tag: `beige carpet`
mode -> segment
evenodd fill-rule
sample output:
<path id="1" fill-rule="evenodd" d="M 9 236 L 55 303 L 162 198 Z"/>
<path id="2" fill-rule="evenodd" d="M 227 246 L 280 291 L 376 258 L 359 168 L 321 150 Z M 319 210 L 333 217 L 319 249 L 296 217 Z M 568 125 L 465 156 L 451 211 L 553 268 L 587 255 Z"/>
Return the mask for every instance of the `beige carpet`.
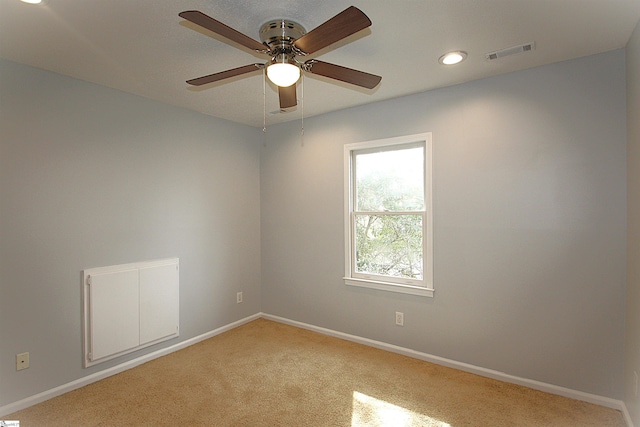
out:
<path id="1" fill-rule="evenodd" d="M 260 319 L 190 347 L 5 417 L 21 421 L 20 426 L 377 426 L 625 426 L 619 411 L 541 392 L 444 367 L 263 319 Z"/>

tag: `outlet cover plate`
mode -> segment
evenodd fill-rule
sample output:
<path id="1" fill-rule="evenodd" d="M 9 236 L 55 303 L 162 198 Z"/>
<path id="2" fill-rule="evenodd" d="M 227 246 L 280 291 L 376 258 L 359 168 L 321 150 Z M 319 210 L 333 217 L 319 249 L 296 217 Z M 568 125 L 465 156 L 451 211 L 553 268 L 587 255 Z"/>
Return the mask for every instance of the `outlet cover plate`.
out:
<path id="1" fill-rule="evenodd" d="M 30 353 L 26 352 L 25 353 L 21 353 L 16 355 L 16 370 L 18 371 L 29 368 L 29 354 Z"/>
<path id="2" fill-rule="evenodd" d="M 401 326 L 403 326 L 404 322 L 404 314 L 401 312 L 396 312 L 396 325 Z"/>

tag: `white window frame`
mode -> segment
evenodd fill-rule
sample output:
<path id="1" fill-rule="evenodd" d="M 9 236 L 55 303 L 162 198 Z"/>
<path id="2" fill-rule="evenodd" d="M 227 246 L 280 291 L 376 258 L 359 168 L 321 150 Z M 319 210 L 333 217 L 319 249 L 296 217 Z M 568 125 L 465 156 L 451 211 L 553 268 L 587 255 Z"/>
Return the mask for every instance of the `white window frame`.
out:
<path id="1" fill-rule="evenodd" d="M 344 210 L 345 258 L 345 272 L 344 281 L 346 285 L 361 287 L 421 296 L 433 297 L 434 293 L 433 280 L 433 231 L 432 188 L 432 134 L 428 132 L 419 134 L 347 144 L 344 147 Z M 424 212 L 423 259 L 423 280 L 410 279 L 404 280 L 397 278 L 390 279 L 383 276 L 356 273 L 354 267 L 354 243 L 355 235 L 353 227 L 354 221 L 354 189 L 353 164 L 353 153 L 356 151 L 401 145 L 416 144 L 424 145 L 424 168 L 425 174 L 424 193 L 425 208 Z"/>

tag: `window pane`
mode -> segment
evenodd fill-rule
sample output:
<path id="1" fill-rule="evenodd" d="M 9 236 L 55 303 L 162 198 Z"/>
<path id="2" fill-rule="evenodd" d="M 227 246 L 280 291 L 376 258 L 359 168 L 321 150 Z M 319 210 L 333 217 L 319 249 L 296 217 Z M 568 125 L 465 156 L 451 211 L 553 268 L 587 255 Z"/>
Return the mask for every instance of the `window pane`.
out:
<path id="1" fill-rule="evenodd" d="M 412 211 L 424 209 L 424 147 L 414 147 L 389 151 L 365 153 L 356 153 L 355 169 L 356 179 L 356 211 Z"/>
<path id="2" fill-rule="evenodd" d="M 422 215 L 377 215 L 355 214 L 355 264 L 356 272 L 422 280 L 423 276 L 423 240 Z"/>

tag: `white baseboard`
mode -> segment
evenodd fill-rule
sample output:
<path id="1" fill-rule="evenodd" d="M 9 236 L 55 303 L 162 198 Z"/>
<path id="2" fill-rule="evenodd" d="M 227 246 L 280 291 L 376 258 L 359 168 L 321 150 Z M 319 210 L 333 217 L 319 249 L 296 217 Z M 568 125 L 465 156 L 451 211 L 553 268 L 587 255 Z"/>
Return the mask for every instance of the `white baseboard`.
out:
<path id="1" fill-rule="evenodd" d="M 635 427 L 623 401 L 613 399 L 533 380 L 527 379 L 453 360 L 440 357 L 393 345 L 300 322 L 265 313 L 258 313 L 166 348 L 144 355 L 140 357 L 37 394 L 13 403 L 0 407 L 0 417 L 4 416 L 108 377 L 135 367 L 152 360 L 185 348 L 262 317 L 266 319 L 354 342 L 422 360 L 443 366 L 450 367 L 482 376 L 518 385 L 619 410 L 621 411 L 628 427 Z"/>
<path id="2" fill-rule="evenodd" d="M 625 420 L 627 427 L 634 427 L 634 424 L 629 412 L 624 402 L 622 402 L 623 407 L 621 410 Z"/>
<path id="3" fill-rule="evenodd" d="M 10 404 L 0 407 L 0 417 L 4 416 L 71 391 L 84 386 L 135 367 L 155 359 L 185 348 L 230 330 L 261 317 L 261 312 L 195 337 L 156 351 L 126 362 L 81 378 Z"/>
<path id="4" fill-rule="evenodd" d="M 381 342 L 300 322 L 265 313 L 261 313 L 263 318 L 339 338 L 358 343 L 440 365 L 456 369 L 509 383 L 520 385 L 541 391 L 607 407 L 621 411 L 624 417 L 628 427 L 634 427 L 626 406 L 623 401 L 583 392 L 538 381 L 515 376 L 498 371 L 492 370 L 461 362 Z"/>

